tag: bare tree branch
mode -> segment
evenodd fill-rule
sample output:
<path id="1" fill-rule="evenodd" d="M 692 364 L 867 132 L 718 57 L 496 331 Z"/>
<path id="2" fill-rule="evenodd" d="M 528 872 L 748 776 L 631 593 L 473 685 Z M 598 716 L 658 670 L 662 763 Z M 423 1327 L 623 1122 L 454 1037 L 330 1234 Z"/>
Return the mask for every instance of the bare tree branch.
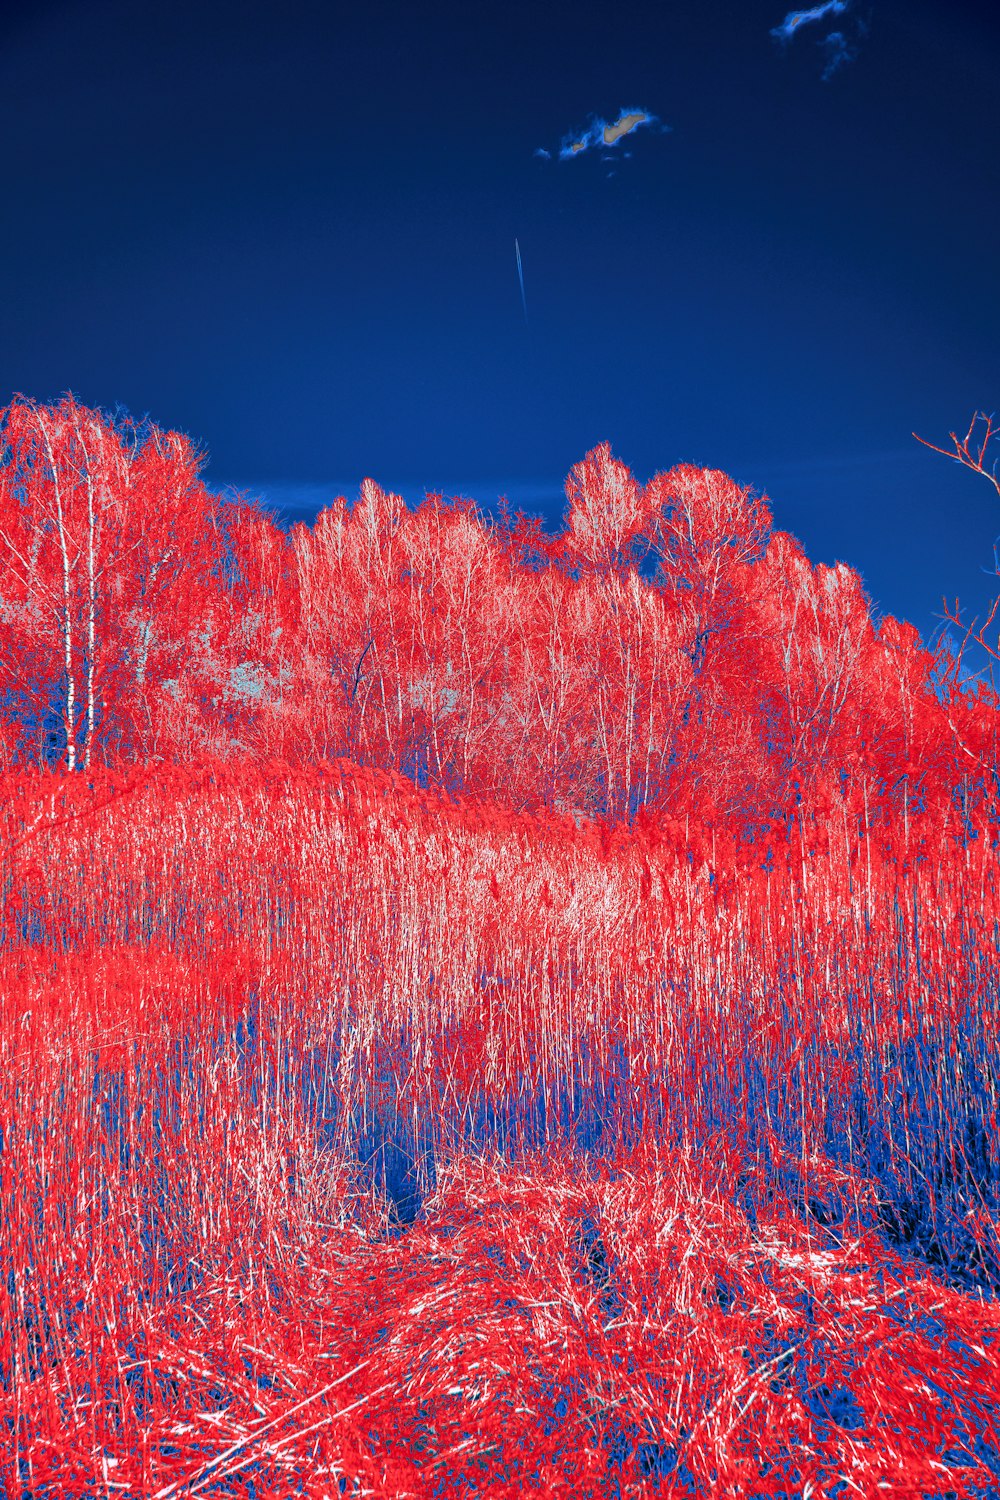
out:
<path id="1" fill-rule="evenodd" d="M 1000 425 L 993 414 L 977 411 L 972 418 L 965 436 L 960 438 L 954 431 L 949 434 L 954 448 L 949 450 L 912 433 L 916 440 L 930 449 L 952 459 L 987 479 L 1000 497 L 1000 476 L 998 472 L 998 459 L 989 468 L 986 461 L 987 449 L 992 441 L 1000 437 Z M 979 423 L 984 424 L 981 433 L 977 435 L 976 428 Z"/>

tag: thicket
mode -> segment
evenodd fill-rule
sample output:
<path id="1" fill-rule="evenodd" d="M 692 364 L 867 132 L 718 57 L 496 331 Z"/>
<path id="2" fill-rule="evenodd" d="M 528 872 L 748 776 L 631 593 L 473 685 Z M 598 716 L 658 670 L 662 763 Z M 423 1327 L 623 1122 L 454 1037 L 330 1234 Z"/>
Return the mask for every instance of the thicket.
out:
<path id="1" fill-rule="evenodd" d="M 553 538 L 524 516 L 489 524 L 470 503 L 431 495 L 415 510 L 367 480 L 353 505 L 341 498 L 289 535 L 251 505 L 221 501 L 199 479 L 199 456 L 183 436 L 80 407 L 69 397 L 54 408 L 19 400 L 0 415 L 0 765 L 78 768 L 232 759 L 305 763 L 344 757 L 438 788 L 497 799 L 512 807 L 629 821 L 642 809 L 753 834 L 813 813 L 822 821 L 931 814 L 931 821 L 961 831 L 997 814 L 995 695 L 985 686 L 972 692 L 921 646 L 916 630 L 889 617 L 875 622 L 858 574 L 845 565 L 812 567 L 793 537 L 773 530 L 767 503 L 718 472 L 679 466 L 640 485 L 604 444 L 569 474 L 565 529 Z"/>
<path id="2" fill-rule="evenodd" d="M 5 769 L 0 786 L 0 1490 L 6 1497 L 244 1495 L 986 1495 L 997 1474 L 1000 1255 L 995 703 L 893 620 L 876 624 L 851 570 L 813 568 L 757 501 L 719 474 L 679 468 L 640 487 L 603 447 L 573 470 L 567 532 L 554 540 L 518 518 L 498 527 L 434 497 L 415 512 L 370 485 L 288 537 L 256 511 L 211 497 L 185 440 L 66 403 L 8 408 L 0 479 Z"/>

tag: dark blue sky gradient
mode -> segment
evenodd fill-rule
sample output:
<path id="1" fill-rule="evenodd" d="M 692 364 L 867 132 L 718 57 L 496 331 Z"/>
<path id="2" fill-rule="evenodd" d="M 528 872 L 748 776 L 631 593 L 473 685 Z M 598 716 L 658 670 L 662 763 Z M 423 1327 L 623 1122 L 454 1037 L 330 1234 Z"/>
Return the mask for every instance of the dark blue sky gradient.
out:
<path id="1" fill-rule="evenodd" d="M 126 406 L 189 432 L 210 451 L 210 481 L 239 484 L 303 514 L 368 475 L 412 498 L 428 487 L 494 501 L 498 492 L 556 522 L 567 468 L 603 439 L 644 478 L 681 460 L 722 468 L 770 493 L 778 525 L 797 532 L 814 558 L 859 566 L 878 606 L 929 629 L 944 592 L 981 606 L 1000 513 L 988 486 L 915 445 L 910 429 L 941 438 L 979 407 L 1000 408 L 998 261 L 1000 246 L 1000 9 L 961 0 L 876 0 L 852 7 L 850 25 L 867 24 L 856 58 L 822 82 L 821 28 L 803 28 L 786 50 L 769 36 L 789 6 L 779 3 L 427 4 L 187 3 L 145 8 L 118 0 L 52 1 L 0 22 L 0 136 L 4 144 L 0 390 L 49 398 L 68 388 L 89 403 Z M 621 107 L 645 107 L 672 129 L 630 136 L 631 159 L 538 160 L 594 113 L 613 119 Z M 513 238 L 520 240 L 530 327 L 524 328 Z"/>

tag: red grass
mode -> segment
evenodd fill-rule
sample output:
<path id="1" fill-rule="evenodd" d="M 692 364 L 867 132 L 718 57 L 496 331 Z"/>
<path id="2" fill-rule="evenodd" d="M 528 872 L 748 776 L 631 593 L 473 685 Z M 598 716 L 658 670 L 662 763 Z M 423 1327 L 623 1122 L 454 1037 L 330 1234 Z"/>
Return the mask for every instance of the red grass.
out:
<path id="1" fill-rule="evenodd" d="M 459 1494 L 469 1473 L 494 1494 L 565 1494 L 644 1493 L 662 1468 L 661 1492 L 722 1494 L 829 1493 L 839 1477 L 860 1493 L 963 1494 L 982 1471 L 944 1467 L 942 1452 L 969 1447 L 960 1405 L 982 1397 L 981 1434 L 995 1423 L 997 1307 L 902 1260 L 876 1231 L 887 1180 L 911 1184 L 935 1162 L 920 1087 L 937 1086 L 946 1107 L 962 1103 L 952 1067 L 970 1023 L 986 1057 L 995 1049 L 995 993 L 972 960 L 989 950 L 998 911 L 991 855 L 979 846 L 901 871 L 875 850 L 869 888 L 865 854 L 801 853 L 769 875 L 728 847 L 713 878 L 660 834 L 614 834 L 445 806 L 344 767 L 306 772 L 166 774 L 122 799 L 71 778 L 10 784 L 4 835 L 8 848 L 44 815 L 16 856 L 10 908 L 38 925 L 1 951 L 4 1252 L 13 1274 L 0 1289 L 6 1490 L 41 1495 L 209 1493 L 225 1473 L 253 1478 L 257 1495 L 358 1493 Z M 393 1205 L 356 1155 L 379 1111 L 402 1141 L 408 1120 L 434 1163 L 419 1221 L 392 1235 Z M 887 1170 L 877 1177 L 871 1141 L 833 1159 L 864 1097 L 874 1118 L 872 1057 L 883 1059 L 882 1089 L 907 1072 L 901 1051 L 916 1036 L 935 1048 L 928 1071 L 904 1078 Z M 865 1425 L 825 1422 L 821 1411 L 850 1390 Z M 982 1204 L 966 1225 L 996 1255 L 997 1222 Z M 499 1119 L 520 1123 L 500 1157 Z M 586 1100 L 607 1120 L 600 1142 Z"/>

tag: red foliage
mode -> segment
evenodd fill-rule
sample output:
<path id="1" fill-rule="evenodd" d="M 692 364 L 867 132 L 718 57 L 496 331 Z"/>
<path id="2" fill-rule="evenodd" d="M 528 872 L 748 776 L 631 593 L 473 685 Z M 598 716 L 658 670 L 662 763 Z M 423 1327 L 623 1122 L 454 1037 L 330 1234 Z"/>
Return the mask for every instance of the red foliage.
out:
<path id="1" fill-rule="evenodd" d="M 998 1071 L 995 698 L 939 674 L 910 626 L 874 619 L 852 569 L 813 567 L 760 501 L 721 474 L 681 466 L 641 486 L 603 445 L 572 471 L 566 533 L 552 540 L 524 520 L 491 528 L 472 507 L 431 498 L 415 512 L 370 482 L 288 537 L 252 508 L 212 497 L 186 439 L 89 411 L 68 398 L 53 409 L 16 401 L 4 414 L 0 493 L 0 746 L 0 1493 L 13 1497 L 260 1495 L 696 1495 L 975 1495 L 997 1453 Z"/>
<path id="2" fill-rule="evenodd" d="M 874 624 L 859 576 L 846 566 L 812 568 L 792 538 L 771 535 L 767 504 L 717 472 L 679 466 L 641 486 L 604 444 L 575 467 L 567 483 L 568 527 L 553 541 L 523 523 L 492 527 L 469 505 L 431 496 L 415 511 L 368 480 L 354 506 L 341 499 L 289 538 L 251 509 L 218 501 L 198 479 L 198 456 L 186 439 L 90 411 L 68 398 L 54 409 L 17 401 L 2 414 L 4 461 L 0 467 L 0 606 L 9 641 L 0 663 L 0 739 L 9 765 L 155 764 L 209 754 L 309 762 L 343 756 L 439 787 L 528 807 L 631 820 L 642 807 L 748 830 L 825 808 L 836 791 L 853 814 L 905 795 L 918 808 L 944 811 L 964 777 L 966 798 L 991 809 L 995 791 L 986 770 L 995 719 L 992 694 L 979 706 L 941 682 L 914 632 L 890 619 Z"/>
<path id="3" fill-rule="evenodd" d="M 13 1273 L 0 1287 L 7 1488 L 17 1457 L 32 1495 L 201 1493 L 228 1475 L 253 1478 L 257 1494 L 335 1495 L 338 1475 L 376 1495 L 464 1494 L 467 1475 L 494 1493 L 601 1495 L 619 1471 L 623 1493 L 644 1494 L 660 1469 L 662 1493 L 828 1494 L 841 1476 L 866 1493 L 963 1494 L 983 1471 L 945 1467 L 941 1454 L 970 1449 L 963 1411 L 980 1411 L 980 1435 L 995 1424 L 997 1310 L 893 1251 L 881 1231 L 888 1185 L 915 1196 L 931 1165 L 924 1089 L 961 1124 L 969 1031 L 985 1057 L 997 1054 L 995 989 L 974 979 L 999 914 L 992 855 L 978 842 L 957 858 L 948 833 L 923 834 L 919 864 L 882 838 L 815 845 L 795 833 L 770 874 L 734 840 L 665 821 L 626 833 L 420 798 L 394 778 L 342 764 L 313 771 L 179 770 L 144 784 L 9 777 L 4 847 L 15 847 L 0 982 L 5 1243 Z M 424 1211 L 406 1234 L 392 1233 L 402 1200 L 375 1164 L 406 1140 Z M 890 1098 L 891 1172 L 877 1176 L 860 1143 L 837 1159 L 832 1143 L 878 1117 L 879 1093 Z M 999 1226 L 981 1203 L 962 1231 L 996 1258 Z M 924 1047 L 931 1072 L 906 1075 L 906 1046 Z"/>

